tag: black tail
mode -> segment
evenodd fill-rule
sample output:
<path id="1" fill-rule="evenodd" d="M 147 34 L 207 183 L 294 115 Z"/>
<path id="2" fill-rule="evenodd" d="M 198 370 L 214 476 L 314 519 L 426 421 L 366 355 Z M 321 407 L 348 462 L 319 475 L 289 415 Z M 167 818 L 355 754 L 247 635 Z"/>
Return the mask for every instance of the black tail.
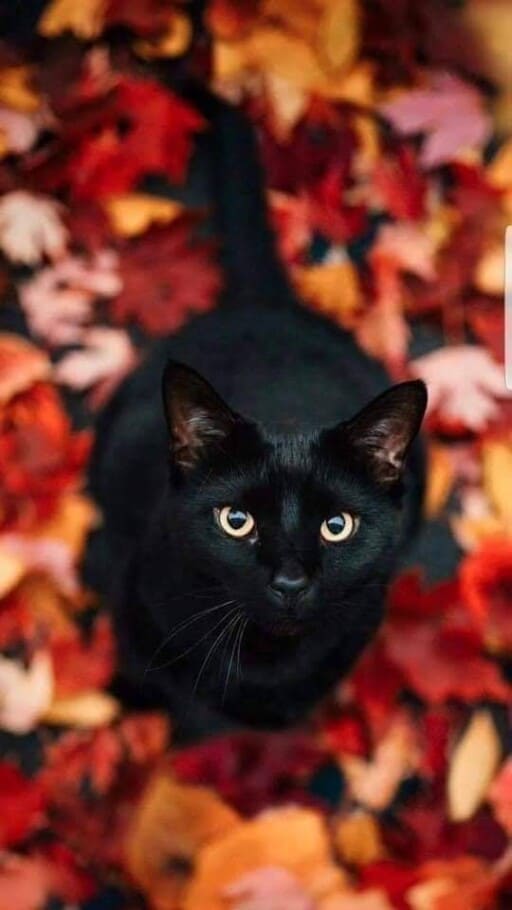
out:
<path id="1" fill-rule="evenodd" d="M 193 94 L 192 101 L 210 123 L 210 127 L 201 137 L 198 155 L 200 175 L 195 177 L 203 184 L 202 193 L 206 193 L 213 208 L 213 233 L 220 241 L 222 263 L 225 269 L 226 283 L 225 302 L 230 303 L 260 302 L 273 306 L 280 306 L 294 302 L 294 294 L 277 251 L 274 235 L 269 222 L 265 190 L 265 182 L 254 129 L 243 113 L 215 96 L 202 90 Z"/>

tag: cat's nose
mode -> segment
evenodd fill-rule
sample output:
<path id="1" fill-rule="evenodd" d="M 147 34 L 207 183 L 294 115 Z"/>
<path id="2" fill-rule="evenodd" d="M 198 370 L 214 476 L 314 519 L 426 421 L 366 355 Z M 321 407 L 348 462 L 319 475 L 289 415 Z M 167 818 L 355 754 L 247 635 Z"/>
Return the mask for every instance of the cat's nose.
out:
<path id="1" fill-rule="evenodd" d="M 273 592 L 279 596 L 285 598 L 290 596 L 297 597 L 306 590 L 309 584 L 309 579 L 301 567 L 289 568 L 279 570 L 274 576 L 271 582 L 270 586 Z"/>

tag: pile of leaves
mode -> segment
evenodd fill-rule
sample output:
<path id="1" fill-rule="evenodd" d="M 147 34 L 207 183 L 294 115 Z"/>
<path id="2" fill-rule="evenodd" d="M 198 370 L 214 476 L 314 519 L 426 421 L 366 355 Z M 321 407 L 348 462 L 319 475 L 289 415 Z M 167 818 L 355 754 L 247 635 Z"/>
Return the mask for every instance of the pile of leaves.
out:
<path id="1" fill-rule="evenodd" d="M 210 0 L 201 26 L 187 3 L 167 0 L 53 0 L 46 4 L 30 51 L 0 49 L 0 396 L 0 905 L 23 910 L 64 907 L 181 910 L 481 910 L 512 906 L 512 772 L 510 714 L 512 684 L 512 412 L 503 371 L 503 232 L 512 212 L 512 162 L 510 72 L 511 9 L 498 0 L 472 0 L 456 9 L 440 0 Z M 82 491 L 96 415 L 154 337 L 175 330 L 195 313 L 214 307 L 224 281 L 213 244 L 198 231 L 205 213 L 189 209 L 168 189 L 184 184 L 197 138 L 209 125 L 170 85 L 169 74 L 185 67 L 247 112 L 259 133 L 268 182 L 268 202 L 282 256 L 304 302 L 352 331 L 361 346 L 384 362 L 392 377 L 423 376 L 430 391 L 426 520 L 449 534 L 461 553 L 452 577 L 432 585 L 419 568 L 400 575 L 389 594 L 389 620 L 356 669 L 304 729 L 278 735 L 238 734 L 184 749 L 172 748 L 172 717 L 130 713 L 107 691 L 115 669 L 115 647 L 107 608 L 81 583 L 80 568 L 88 535 L 101 518 Z M 433 341 L 418 355 L 417 333 Z"/>

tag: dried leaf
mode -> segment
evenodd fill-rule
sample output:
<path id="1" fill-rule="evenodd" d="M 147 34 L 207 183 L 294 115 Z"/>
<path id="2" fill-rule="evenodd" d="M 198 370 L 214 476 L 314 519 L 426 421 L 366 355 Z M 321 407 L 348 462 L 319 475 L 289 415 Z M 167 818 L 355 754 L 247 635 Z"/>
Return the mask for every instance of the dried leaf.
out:
<path id="1" fill-rule="evenodd" d="M 103 406 L 126 375 L 132 371 L 138 362 L 138 357 L 127 333 L 119 329 L 96 327 L 84 330 L 81 340 L 83 347 L 66 355 L 59 361 L 54 370 L 54 375 L 57 382 L 80 391 L 94 387 L 90 403 L 94 407 Z"/>
<path id="2" fill-rule="evenodd" d="M 5 405 L 10 399 L 26 390 L 36 383 L 47 378 L 50 373 L 50 362 L 46 354 L 24 339 L 17 335 L 6 333 L 0 333 L 0 405 Z"/>
<path id="3" fill-rule="evenodd" d="M 45 255 L 55 261 L 65 254 L 68 237 L 68 233 L 60 218 L 60 206 L 50 198 L 38 197 L 23 191 L 16 191 L 6 194 L 0 201 L 0 246 L 11 261 L 32 266 L 39 264 Z"/>
<path id="4" fill-rule="evenodd" d="M 456 822 L 466 821 L 476 812 L 485 796 L 499 764 L 502 750 L 500 739 L 492 716 L 489 711 L 483 709 L 475 711 L 467 728 L 452 753 L 447 783 L 447 793 L 449 817 Z"/>
<path id="5" fill-rule="evenodd" d="M 350 865 L 364 866 L 384 858 L 386 851 L 382 840 L 378 823 L 371 813 L 360 810 L 356 810 L 348 815 L 342 816 L 336 825 L 334 836 L 334 843 L 342 860 Z"/>
<path id="6" fill-rule="evenodd" d="M 41 98 L 31 85 L 33 74 L 32 68 L 24 66 L 15 66 L 0 69 L 0 104 L 19 112 L 27 114 L 31 114 L 37 111 L 41 104 Z"/>
<path id="7" fill-rule="evenodd" d="M 357 271 L 346 257 L 341 262 L 328 262 L 322 265 L 305 267 L 295 270 L 295 281 L 300 295 L 322 313 L 331 317 L 347 328 L 353 324 L 354 316 L 361 308 L 362 302 Z"/>

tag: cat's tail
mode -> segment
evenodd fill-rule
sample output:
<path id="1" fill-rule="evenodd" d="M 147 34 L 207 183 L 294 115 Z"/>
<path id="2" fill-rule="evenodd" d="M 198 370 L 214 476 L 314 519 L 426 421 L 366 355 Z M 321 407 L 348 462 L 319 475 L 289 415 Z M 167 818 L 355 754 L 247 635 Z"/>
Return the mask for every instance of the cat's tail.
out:
<path id="1" fill-rule="evenodd" d="M 296 298 L 277 250 L 274 234 L 270 224 L 265 189 L 265 183 L 255 130 L 247 118 L 242 112 L 210 93 L 203 93 L 196 102 L 212 126 L 204 133 L 213 211 L 214 233 L 220 238 L 222 263 L 225 269 L 226 283 L 224 302 L 228 304 L 258 303 L 275 307 L 295 304 Z"/>

